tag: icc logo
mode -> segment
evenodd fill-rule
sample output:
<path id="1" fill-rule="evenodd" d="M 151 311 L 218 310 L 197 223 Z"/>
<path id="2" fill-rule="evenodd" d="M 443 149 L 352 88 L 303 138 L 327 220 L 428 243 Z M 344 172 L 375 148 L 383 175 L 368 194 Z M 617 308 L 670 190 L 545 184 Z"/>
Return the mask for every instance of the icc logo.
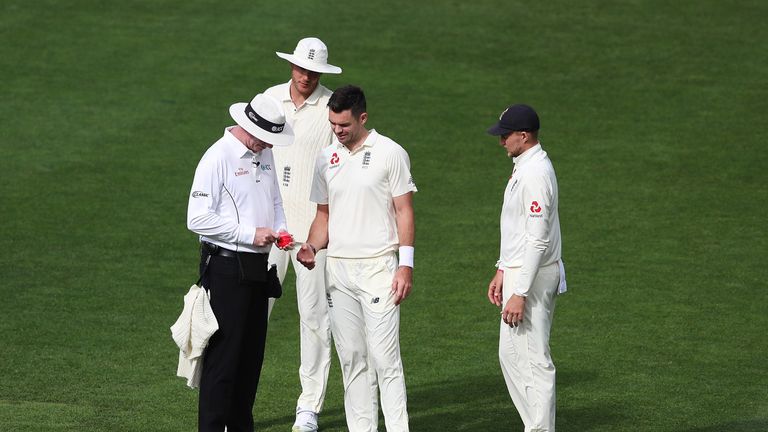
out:
<path id="1" fill-rule="evenodd" d="M 330 159 L 330 164 L 335 165 L 339 163 L 339 158 L 337 154 L 338 153 L 333 153 L 333 154 Z"/>
<path id="2" fill-rule="evenodd" d="M 537 201 L 533 201 L 531 206 L 530 207 L 530 211 L 535 213 L 539 213 L 541 212 L 541 208 L 538 203 Z"/>

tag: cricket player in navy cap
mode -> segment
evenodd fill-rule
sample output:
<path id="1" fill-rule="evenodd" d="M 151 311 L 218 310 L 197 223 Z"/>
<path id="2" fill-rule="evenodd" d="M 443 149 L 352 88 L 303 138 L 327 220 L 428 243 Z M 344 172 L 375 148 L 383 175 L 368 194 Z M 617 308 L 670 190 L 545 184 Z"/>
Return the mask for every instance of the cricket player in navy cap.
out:
<path id="1" fill-rule="evenodd" d="M 488 296 L 490 302 L 501 308 L 499 355 L 501 367 L 509 393 L 525 427 L 525 432 L 555 431 L 555 368 L 550 354 L 549 339 L 556 295 L 566 291 L 564 267 L 561 258 L 561 240 L 558 210 L 558 184 L 551 161 L 539 142 L 540 119 L 534 109 L 527 105 L 517 104 L 509 107 L 502 113 L 497 123 L 488 130 L 489 135 L 499 136 L 499 143 L 513 160 L 514 168 L 505 189 L 500 225 L 501 229 L 500 253 L 496 272 L 489 285 Z"/>

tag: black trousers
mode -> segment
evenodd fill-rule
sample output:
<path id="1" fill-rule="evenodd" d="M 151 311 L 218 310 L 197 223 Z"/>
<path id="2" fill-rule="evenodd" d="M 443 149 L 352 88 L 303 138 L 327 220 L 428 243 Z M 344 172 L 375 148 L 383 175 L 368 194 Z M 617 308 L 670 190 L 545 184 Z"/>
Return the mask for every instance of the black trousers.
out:
<path id="1" fill-rule="evenodd" d="M 205 352 L 200 385 L 198 423 L 200 432 L 223 432 L 226 426 L 228 432 L 253 432 L 252 411 L 263 361 L 267 327 L 268 299 L 264 294 L 264 282 L 248 282 L 242 280 L 238 257 L 210 256 L 210 262 L 202 280 L 203 287 L 209 290 L 211 306 L 220 328 L 211 338 Z M 203 262 L 208 255 L 203 254 Z"/>

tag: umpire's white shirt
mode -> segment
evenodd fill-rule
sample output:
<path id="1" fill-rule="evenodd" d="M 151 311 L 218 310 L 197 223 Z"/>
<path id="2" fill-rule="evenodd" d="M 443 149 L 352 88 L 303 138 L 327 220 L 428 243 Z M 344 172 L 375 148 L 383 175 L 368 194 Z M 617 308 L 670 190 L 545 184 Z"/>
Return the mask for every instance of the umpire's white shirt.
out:
<path id="1" fill-rule="evenodd" d="M 272 245 L 257 248 L 252 244 L 257 227 L 266 227 L 277 231 L 285 228 L 285 217 L 276 178 L 272 153 L 270 149 L 265 149 L 256 154 L 251 151 L 230 132 L 231 127 L 225 130 L 223 136 L 206 151 L 196 169 L 188 204 L 187 225 L 190 230 L 200 235 L 201 240 L 216 244 L 227 249 L 250 252 L 268 253 Z"/>
<path id="2" fill-rule="evenodd" d="M 280 191 L 287 220 L 287 228 L 297 241 L 305 241 L 316 212 L 316 205 L 309 200 L 316 158 L 321 151 L 332 143 L 334 137 L 329 121 L 327 104 L 332 92 L 320 84 L 301 106 L 296 107 L 290 97 L 290 82 L 274 86 L 266 90 L 265 94 L 271 96 L 282 103 L 287 122 L 294 130 L 295 139 L 292 145 L 273 148 L 273 152 Z"/>
<path id="3" fill-rule="evenodd" d="M 318 155 L 310 199 L 317 204 L 329 204 L 329 219 L 328 228 L 329 240 L 327 256 L 338 258 L 371 258 L 397 251 L 399 244 L 393 198 L 417 190 L 410 172 L 410 161 L 407 153 L 399 144 L 371 129 L 364 143 L 353 152 L 349 152 L 346 147 L 336 140 Z"/>
<path id="4" fill-rule="evenodd" d="M 526 296 L 540 267 L 557 262 L 561 259 L 561 238 L 558 211 L 558 187 L 554 169 L 545 151 L 539 143 L 514 159 L 514 169 L 506 188 L 501 216 L 501 241 L 499 267 L 520 268 L 520 275 L 516 278 L 511 293 Z"/>

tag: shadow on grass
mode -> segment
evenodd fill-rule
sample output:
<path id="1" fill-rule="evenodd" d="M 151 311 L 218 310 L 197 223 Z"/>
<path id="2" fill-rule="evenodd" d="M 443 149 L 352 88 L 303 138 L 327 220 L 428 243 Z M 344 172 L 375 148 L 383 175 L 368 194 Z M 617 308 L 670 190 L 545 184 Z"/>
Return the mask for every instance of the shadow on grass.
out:
<path id="1" fill-rule="evenodd" d="M 500 373 L 477 376 L 466 376 L 459 379 L 417 387 L 410 386 L 408 390 L 409 412 L 411 429 L 416 431 L 429 430 L 475 431 L 486 430 L 523 430 L 523 425 L 509 396 L 503 378 Z M 596 401 L 593 406 L 573 408 L 558 406 L 558 424 L 565 430 L 581 431 L 604 430 L 605 426 L 621 424 L 626 417 L 623 406 Z M 570 374 L 565 382 L 567 386 L 586 380 L 592 380 L 596 376 L 588 375 L 584 378 Z"/>
<path id="2" fill-rule="evenodd" d="M 458 377 L 454 379 L 418 385 L 408 385 L 408 408 L 411 430 L 418 431 L 443 430 L 457 431 L 508 430 L 523 430 L 523 425 L 508 394 L 501 372 L 497 374 Z M 626 416 L 622 407 L 596 401 L 594 406 L 573 408 L 558 406 L 558 425 L 565 430 L 583 431 L 602 430 L 607 426 L 622 424 Z M 326 408 L 321 415 L 321 429 L 329 431 L 342 431 L 347 429 L 343 407 Z M 278 424 L 286 425 L 286 431 L 293 423 L 294 417 L 291 413 L 255 421 L 255 430 L 272 427 Z M 576 385 L 581 382 L 595 379 L 594 375 L 583 376 L 572 373 L 557 382 L 560 387 Z M 379 430 L 385 430 L 383 413 L 379 412 Z M 710 432 L 704 430 L 696 432 Z"/>
<path id="3" fill-rule="evenodd" d="M 620 405 L 600 403 L 596 401 L 595 405 L 587 407 L 562 407 L 558 406 L 557 417 L 557 426 L 559 430 L 574 431 L 583 431 L 626 430 L 628 416 L 624 413 L 625 409 Z"/>
<path id="4" fill-rule="evenodd" d="M 346 430 L 346 421 L 343 407 L 341 408 L 324 408 L 321 414 L 319 422 L 320 430 L 337 431 L 341 431 Z M 286 425 L 282 429 L 287 431 L 291 428 L 295 420 L 295 415 L 291 412 L 289 415 L 277 416 L 259 420 L 254 418 L 254 430 L 257 431 L 271 427 L 273 428 L 277 425 Z"/>
<path id="5" fill-rule="evenodd" d="M 763 432 L 768 431 L 768 419 L 762 418 L 764 419 L 758 419 L 733 421 L 712 426 L 702 427 L 684 430 L 684 432 L 719 432 L 723 431 L 734 432 Z"/>

